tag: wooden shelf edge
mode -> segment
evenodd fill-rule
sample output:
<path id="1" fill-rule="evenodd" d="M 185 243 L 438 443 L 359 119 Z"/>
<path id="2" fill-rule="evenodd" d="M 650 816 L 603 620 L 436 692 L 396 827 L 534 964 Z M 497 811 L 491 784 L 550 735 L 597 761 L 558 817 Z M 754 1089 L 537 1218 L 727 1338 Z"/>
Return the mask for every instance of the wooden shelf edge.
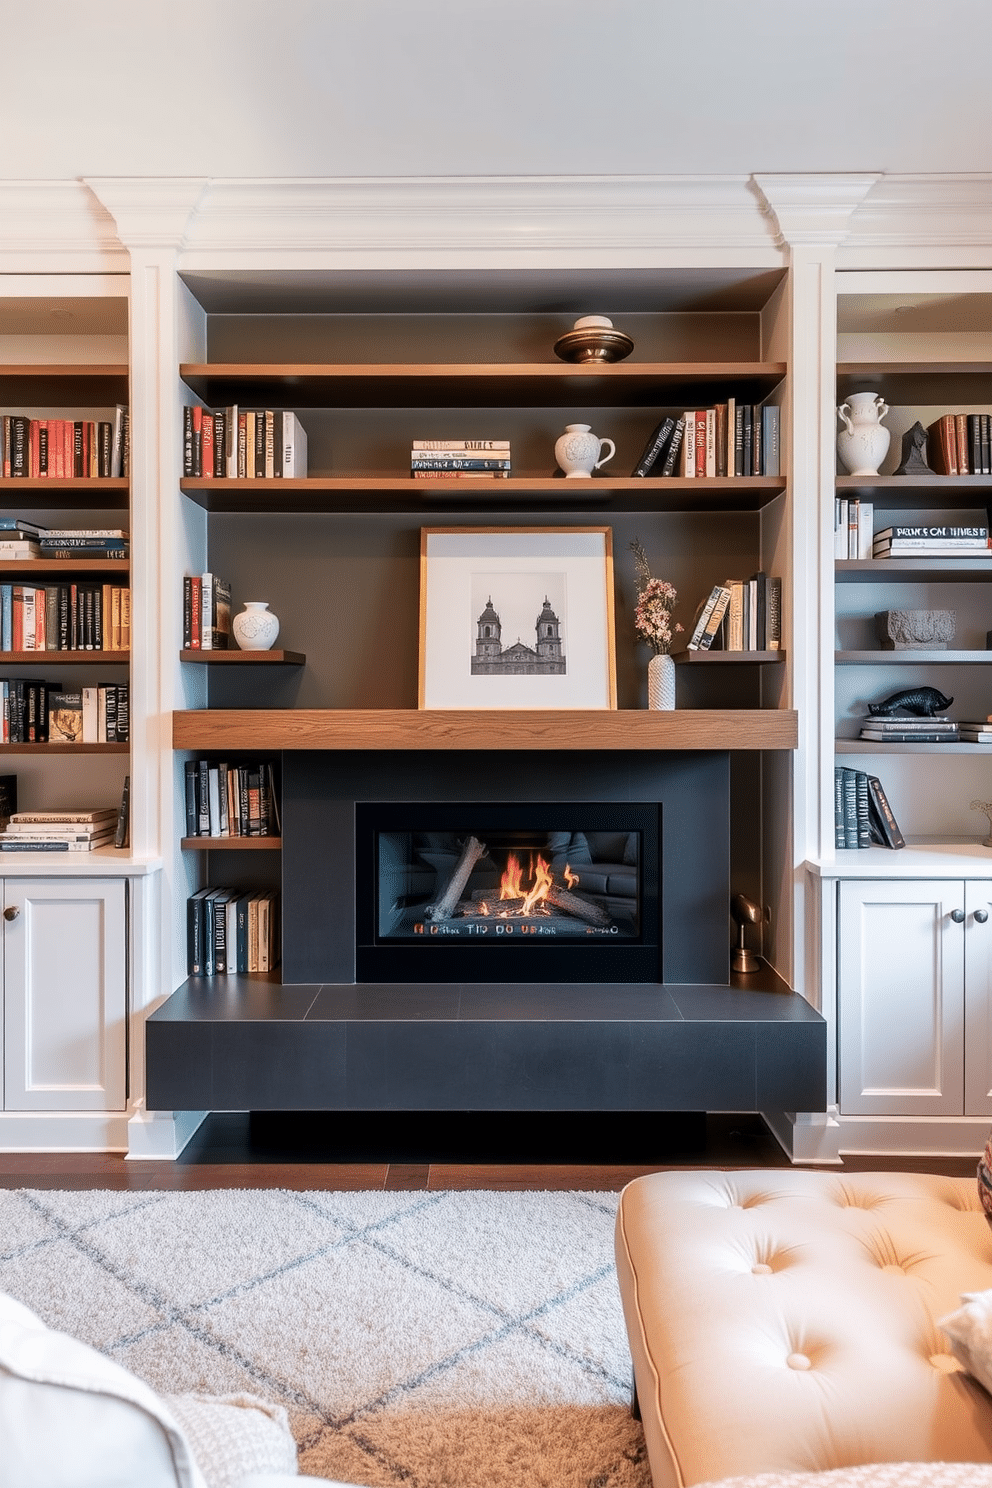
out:
<path id="1" fill-rule="evenodd" d="M 835 652 L 835 664 L 840 665 L 976 665 L 986 665 L 992 663 L 992 651 L 975 650 L 947 651 L 926 650 L 910 651 L 876 650 Z"/>
<path id="2" fill-rule="evenodd" d="M 708 750 L 793 750 L 798 744 L 798 714 L 793 710 L 677 710 L 666 712 L 642 710 L 523 710 L 495 714 L 489 711 L 392 709 L 370 710 L 183 710 L 173 714 L 173 747 L 182 750 L 418 750 L 422 751 L 493 750 L 495 718 L 499 721 L 498 749 L 575 751 Z"/>
<path id="3" fill-rule="evenodd" d="M 928 743 L 896 742 L 890 743 L 861 739 L 846 739 L 835 739 L 835 754 L 884 754 L 979 753 L 992 753 L 992 745 L 962 739 L 941 743 L 932 742 Z"/>
<path id="4" fill-rule="evenodd" d="M 5 664 L 52 665 L 72 665 L 89 663 L 102 665 L 113 664 L 128 665 L 130 660 L 130 651 L 51 650 L 6 652 L 0 651 L 0 672 Z"/>
<path id="5" fill-rule="evenodd" d="M 691 362 L 643 362 L 627 360 L 606 364 L 556 361 L 513 363 L 256 363 L 180 363 L 179 376 L 185 381 L 191 378 L 297 379 L 303 377 L 328 380 L 388 380 L 410 378 L 429 380 L 509 380 L 523 378 L 615 380 L 621 382 L 656 377 L 666 379 L 737 377 L 744 376 L 785 377 L 788 364 L 777 361 Z"/>
<path id="6" fill-rule="evenodd" d="M 282 837 L 249 837 L 228 835 L 219 837 L 183 837 L 179 846 L 184 850 L 200 851 L 221 850 L 248 851 L 267 850 L 282 850 Z"/>
<path id="7" fill-rule="evenodd" d="M 237 664 L 275 664 L 301 666 L 306 665 L 306 654 L 287 650 L 250 651 L 232 650 L 218 650 L 182 649 L 179 654 L 181 662 L 202 663 L 210 665 Z"/>
<path id="8" fill-rule="evenodd" d="M 83 743 L 71 744 L 49 743 L 0 743 L 0 753 L 11 753 L 66 754 L 75 755 L 87 753 L 111 753 L 128 754 L 131 744 L 125 743 Z"/>
<path id="9" fill-rule="evenodd" d="M 785 662 L 786 654 L 782 649 L 743 651 L 685 650 L 673 654 L 673 660 L 679 665 L 716 664 L 772 664 Z"/>

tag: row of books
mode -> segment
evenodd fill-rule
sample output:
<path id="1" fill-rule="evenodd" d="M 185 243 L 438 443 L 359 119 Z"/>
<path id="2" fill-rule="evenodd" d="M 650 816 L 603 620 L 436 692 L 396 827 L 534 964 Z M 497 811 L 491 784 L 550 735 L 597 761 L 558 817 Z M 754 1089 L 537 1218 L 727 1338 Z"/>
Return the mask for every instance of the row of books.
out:
<path id="1" fill-rule="evenodd" d="M 746 580 L 729 579 L 714 587 L 698 613 L 694 627 L 686 646 L 687 650 L 716 650 L 736 652 L 777 650 L 781 648 L 781 579 L 760 571 Z"/>
<path id="2" fill-rule="evenodd" d="M 186 837 L 267 837 L 280 835 L 281 825 L 274 766 L 271 761 L 258 761 L 234 765 L 202 759 L 186 760 L 184 769 Z"/>
<path id="3" fill-rule="evenodd" d="M 986 524 L 964 525 L 941 524 L 928 526 L 903 525 L 886 526 L 874 535 L 871 556 L 875 558 L 936 556 L 970 558 L 992 556 L 989 544 L 989 530 Z"/>
<path id="4" fill-rule="evenodd" d="M 208 411 L 198 404 L 183 408 L 183 476 L 187 478 L 218 478 L 263 479 L 306 477 L 308 468 L 308 444 L 306 431 L 295 413 L 288 411 L 246 409 L 231 405 L 222 410 Z"/>
<path id="5" fill-rule="evenodd" d="M 834 555 L 836 559 L 867 559 L 872 556 L 874 504 L 857 498 L 836 497 L 834 511 Z"/>
<path id="6" fill-rule="evenodd" d="M 892 716 L 882 717 L 870 715 L 862 720 L 860 738 L 876 742 L 891 743 L 907 743 L 956 742 L 959 737 L 959 724 L 943 715 L 932 717 L 904 716 Z"/>
<path id="7" fill-rule="evenodd" d="M 129 741 L 129 689 L 127 684 L 99 684 L 71 690 L 49 691 L 47 700 L 48 718 L 47 742 L 65 744 L 124 743 Z"/>
<path id="8" fill-rule="evenodd" d="M 835 845 L 839 848 L 867 849 L 874 845 L 895 849 L 905 847 L 905 840 L 878 777 L 850 768 L 837 766 L 835 770 Z"/>
<path id="9" fill-rule="evenodd" d="M 780 469 L 780 411 L 777 405 L 750 405 L 731 399 L 710 409 L 687 411 L 679 417 L 668 414 L 653 430 L 632 472 L 635 477 L 655 477 L 778 476 Z"/>
<path id="10" fill-rule="evenodd" d="M 125 847 L 127 828 L 126 808 L 123 802 L 121 808 L 97 808 L 78 811 L 14 811 L 0 834 L 0 852 L 89 852 L 103 846 Z"/>
<path id="11" fill-rule="evenodd" d="M 83 650 L 106 652 L 127 652 L 131 645 L 130 589 L 125 586 L 94 583 L 63 583 L 38 586 L 0 582 L 0 652 L 44 651 L 51 652 Z"/>
<path id="12" fill-rule="evenodd" d="M 204 887 L 187 899 L 187 970 L 190 977 L 271 971 L 279 964 L 280 946 L 279 894 L 275 891 L 243 891 L 228 888 Z"/>
<path id="13" fill-rule="evenodd" d="M 198 575 L 185 575 L 183 581 L 183 649 L 229 649 L 231 630 L 231 583 L 208 571 Z"/>
<path id="14" fill-rule="evenodd" d="M 415 440 L 411 448 L 411 476 L 422 479 L 479 478 L 508 478 L 511 471 L 511 453 L 509 440 Z"/>
<path id="15" fill-rule="evenodd" d="M 927 450 L 928 462 L 935 473 L 947 475 L 992 474 L 992 414 L 968 414 L 960 412 L 943 415 L 928 427 Z"/>
<path id="16" fill-rule="evenodd" d="M 113 421 L 76 420 L 57 418 L 31 418 L 25 415 L 7 414 L 0 416 L 0 466 L 4 477 L 65 479 L 70 478 L 112 478 L 129 475 L 130 465 L 128 408 L 118 404 Z"/>

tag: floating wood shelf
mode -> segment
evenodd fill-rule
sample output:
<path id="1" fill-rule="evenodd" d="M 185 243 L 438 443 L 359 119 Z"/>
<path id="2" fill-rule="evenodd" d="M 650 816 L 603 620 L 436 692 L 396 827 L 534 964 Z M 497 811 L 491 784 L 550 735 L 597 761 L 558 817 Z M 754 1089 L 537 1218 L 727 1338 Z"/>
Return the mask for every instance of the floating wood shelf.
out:
<path id="1" fill-rule="evenodd" d="M 791 750 L 798 746 L 797 712 L 790 710 L 677 710 L 670 712 L 631 710 L 522 710 L 510 712 L 396 709 L 346 710 L 273 709 L 185 710 L 173 714 L 173 745 L 176 749 L 333 750 L 635 750 Z"/>
<path id="2" fill-rule="evenodd" d="M 128 665 L 130 658 L 130 651 L 84 650 L 31 650 L 21 651 L 0 652 L 0 670 L 6 664 L 29 664 L 33 666 L 55 666 L 83 664 L 116 665 Z"/>
<path id="3" fill-rule="evenodd" d="M 354 513 L 425 512 L 437 507 L 456 509 L 526 507 L 535 511 L 561 506 L 593 510 L 600 507 L 618 511 L 758 511 L 786 490 L 784 477 L 639 478 L 605 477 L 572 481 L 540 474 L 485 479 L 420 481 L 406 475 L 368 475 L 360 474 L 269 480 L 185 478 L 181 483 L 182 492 L 210 512 L 299 512 Z"/>
<path id="4" fill-rule="evenodd" d="M 957 559 L 944 556 L 931 557 L 866 560 L 837 560 L 836 565 L 836 582 L 855 583 L 914 582 L 979 582 L 992 578 L 992 554 L 988 557 L 964 557 Z"/>
<path id="5" fill-rule="evenodd" d="M 679 665 L 722 664 L 763 664 L 784 662 L 787 654 L 782 650 L 727 651 L 707 649 L 709 650 L 684 650 L 673 655 L 673 660 Z"/>
<path id="6" fill-rule="evenodd" d="M 108 754 L 113 753 L 126 754 L 129 750 L 129 743 L 122 743 L 0 743 L 0 753 L 54 755 Z"/>
<path id="7" fill-rule="evenodd" d="M 305 364 L 221 363 L 180 365 L 180 379 L 209 405 L 252 403 L 282 407 L 573 407 L 688 405 L 681 395 L 706 395 L 710 389 L 745 402 L 760 402 L 786 376 L 785 362 L 622 363 L 606 365 L 581 365 L 552 361 L 545 363 L 419 364 Z"/>
<path id="8" fill-rule="evenodd" d="M 51 558 L 0 558 L 0 573 L 13 573 L 30 574 L 32 578 L 48 575 L 64 576 L 81 572 L 116 573 L 128 574 L 130 570 L 130 559 L 86 558 L 55 559 Z"/>
<path id="9" fill-rule="evenodd" d="M 245 664 L 264 665 L 263 664 L 301 666 L 306 665 L 306 657 L 304 653 L 285 650 L 270 650 L 260 651 L 183 649 L 180 653 L 181 662 L 201 663 L 212 665 L 241 665 Z"/>
<path id="10" fill-rule="evenodd" d="M 987 665 L 992 664 L 992 651 L 976 650 L 923 650 L 903 651 L 874 649 L 866 650 L 836 651 L 835 660 L 838 665 L 904 665 L 967 664 Z"/>
<path id="11" fill-rule="evenodd" d="M 280 836 L 258 837 L 250 837 L 234 835 L 226 835 L 218 837 L 185 837 L 181 839 L 181 849 L 186 850 L 202 851 L 223 850 L 247 851 L 270 850 L 281 850 L 282 840 Z"/>

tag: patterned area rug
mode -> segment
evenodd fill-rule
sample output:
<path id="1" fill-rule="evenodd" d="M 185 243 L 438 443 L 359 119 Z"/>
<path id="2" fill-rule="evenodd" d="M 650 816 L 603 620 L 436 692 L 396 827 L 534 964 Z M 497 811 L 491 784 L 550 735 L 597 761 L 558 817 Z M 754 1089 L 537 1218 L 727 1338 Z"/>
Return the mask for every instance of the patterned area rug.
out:
<path id="1" fill-rule="evenodd" d="M 444 1193 L 212 1191 L 194 1193 L 0 1190 L 0 1288 L 37 1311 L 51 1325 L 92 1344 L 161 1390 L 250 1391 L 286 1405 L 299 1447 L 301 1472 L 379 1488 L 651 1488 L 642 1436 L 628 1409 L 630 1365 L 613 1264 L 614 1195 L 598 1193 Z"/>

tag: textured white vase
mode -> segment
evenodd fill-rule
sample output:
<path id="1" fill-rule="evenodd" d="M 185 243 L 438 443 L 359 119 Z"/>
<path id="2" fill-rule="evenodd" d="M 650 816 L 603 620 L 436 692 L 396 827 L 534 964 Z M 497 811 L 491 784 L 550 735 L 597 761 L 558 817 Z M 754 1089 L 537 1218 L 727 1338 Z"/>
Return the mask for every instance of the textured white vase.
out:
<path id="1" fill-rule="evenodd" d="M 592 472 L 614 456 L 615 446 L 612 440 L 599 438 L 592 433 L 590 424 L 569 424 L 555 443 L 555 458 L 560 468 L 566 472 L 566 478 L 591 478 Z M 609 453 L 602 454 L 604 446 L 609 446 Z"/>
<path id="2" fill-rule="evenodd" d="M 278 617 L 269 611 L 267 602 L 246 601 L 242 610 L 232 619 L 232 631 L 240 649 L 245 650 L 267 650 L 272 647 L 279 634 L 280 624 Z"/>
<path id="3" fill-rule="evenodd" d="M 654 710 L 674 710 L 676 706 L 676 667 L 673 658 L 667 654 L 657 654 L 651 658 L 648 667 L 648 708 Z"/>
<path id="4" fill-rule="evenodd" d="M 837 436 L 837 448 L 841 462 L 850 474 L 859 477 L 877 475 L 889 447 L 891 434 L 879 421 L 889 410 L 883 399 L 873 392 L 852 393 L 844 404 L 838 407 L 837 412 L 845 427 Z"/>

